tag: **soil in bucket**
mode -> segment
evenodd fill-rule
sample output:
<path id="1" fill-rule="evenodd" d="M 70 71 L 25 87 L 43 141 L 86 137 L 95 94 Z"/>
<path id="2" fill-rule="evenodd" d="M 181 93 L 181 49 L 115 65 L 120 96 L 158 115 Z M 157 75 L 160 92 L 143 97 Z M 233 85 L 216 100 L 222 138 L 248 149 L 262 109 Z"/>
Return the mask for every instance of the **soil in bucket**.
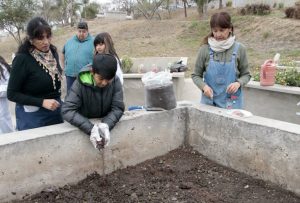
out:
<path id="1" fill-rule="evenodd" d="M 173 109 L 176 108 L 176 100 L 173 85 L 173 83 L 167 83 L 169 84 L 161 85 L 149 85 L 145 86 L 145 94 L 146 108 L 150 109 L 153 108 L 161 108 L 167 110 Z"/>

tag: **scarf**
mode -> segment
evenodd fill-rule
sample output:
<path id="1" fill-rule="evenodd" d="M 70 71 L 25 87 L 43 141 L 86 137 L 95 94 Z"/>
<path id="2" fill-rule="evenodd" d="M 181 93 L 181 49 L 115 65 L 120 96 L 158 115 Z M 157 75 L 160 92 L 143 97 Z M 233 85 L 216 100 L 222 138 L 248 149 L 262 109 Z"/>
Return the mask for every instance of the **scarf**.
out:
<path id="1" fill-rule="evenodd" d="M 217 41 L 215 38 L 211 37 L 208 38 L 208 43 L 211 48 L 214 52 L 222 52 L 228 49 L 232 46 L 235 41 L 235 36 L 231 36 L 227 39 L 222 41 Z"/>
<path id="2" fill-rule="evenodd" d="M 54 89 L 56 89 L 55 81 L 55 77 L 57 74 L 58 81 L 61 81 L 62 79 L 61 73 L 58 70 L 57 66 L 57 62 L 53 55 L 51 51 L 47 52 L 49 53 L 42 52 L 36 49 L 34 49 L 31 53 L 31 54 L 36 60 L 39 64 L 39 65 L 43 67 L 44 71 L 50 75 L 52 79 Z"/>

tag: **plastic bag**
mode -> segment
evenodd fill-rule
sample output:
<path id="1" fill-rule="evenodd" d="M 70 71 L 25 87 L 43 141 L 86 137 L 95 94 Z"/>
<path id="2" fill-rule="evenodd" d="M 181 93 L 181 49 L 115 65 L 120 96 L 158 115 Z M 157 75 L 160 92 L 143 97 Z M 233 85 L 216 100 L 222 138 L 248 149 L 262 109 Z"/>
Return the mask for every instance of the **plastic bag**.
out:
<path id="1" fill-rule="evenodd" d="M 163 85 L 172 84 L 172 75 L 170 73 L 166 72 L 158 72 L 156 73 L 151 71 L 144 74 L 142 78 L 142 81 L 145 86 L 153 85 L 157 85 L 158 86 Z"/>
<path id="2" fill-rule="evenodd" d="M 170 70 L 171 74 L 173 72 L 184 72 L 188 70 L 188 68 L 183 62 L 183 60 L 179 60 L 181 61 L 175 62 L 175 63 L 171 65 Z"/>
<path id="3" fill-rule="evenodd" d="M 145 108 L 147 109 L 160 108 L 167 110 L 171 110 L 170 109 L 176 108 L 177 102 L 176 104 L 176 99 L 174 89 L 173 87 L 172 76 L 170 73 L 166 72 L 157 72 L 159 73 L 152 72 L 148 72 L 142 76 L 142 81 L 145 86 Z"/>

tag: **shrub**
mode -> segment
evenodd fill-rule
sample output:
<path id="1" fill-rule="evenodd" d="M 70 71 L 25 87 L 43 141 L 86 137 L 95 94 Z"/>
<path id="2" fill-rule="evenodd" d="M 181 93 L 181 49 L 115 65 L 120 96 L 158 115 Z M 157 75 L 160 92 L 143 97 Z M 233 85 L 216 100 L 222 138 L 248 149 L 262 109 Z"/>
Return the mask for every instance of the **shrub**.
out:
<path id="1" fill-rule="evenodd" d="M 282 70 L 278 70 L 275 77 L 276 79 L 276 84 L 286 85 L 289 86 L 293 86 L 300 87 L 300 74 L 297 70 L 296 68 L 289 68 Z"/>
<path id="2" fill-rule="evenodd" d="M 296 2 L 294 7 L 289 7 L 285 9 L 285 14 L 287 18 L 291 18 L 300 19 L 300 1 L 298 2 Z"/>
<path id="3" fill-rule="evenodd" d="M 298 72 L 296 68 L 288 68 L 284 69 L 277 69 L 277 71 L 275 77 L 275 83 L 278 84 L 287 86 L 291 86 L 300 87 L 300 72 Z M 260 81 L 260 70 L 259 68 L 255 68 L 252 74 L 252 77 L 254 81 Z"/>
<path id="4" fill-rule="evenodd" d="M 247 4 L 245 7 L 240 10 L 240 14 L 243 15 L 267 15 L 271 13 L 271 7 L 269 5 L 265 4 L 250 4 L 252 5 Z"/>
<path id="5" fill-rule="evenodd" d="M 278 7 L 279 9 L 283 9 L 284 7 L 284 3 L 279 3 Z"/>
<path id="6" fill-rule="evenodd" d="M 300 7 L 299 7 L 295 10 L 294 17 L 294 18 L 299 19 L 300 19 Z"/>
<path id="7" fill-rule="evenodd" d="M 294 7 L 289 7 L 285 9 L 285 14 L 287 18 L 293 18 L 294 17 L 295 9 Z"/>
<path id="8" fill-rule="evenodd" d="M 123 56 L 121 60 L 122 68 L 123 72 L 125 73 L 129 73 L 133 65 L 133 61 L 132 60 L 129 56 L 125 55 L 126 56 Z"/>
<path id="9" fill-rule="evenodd" d="M 230 0 L 227 2 L 226 3 L 226 7 L 232 7 L 232 1 Z"/>
<path id="10" fill-rule="evenodd" d="M 265 39 L 269 37 L 270 35 L 270 33 L 268 32 L 264 32 L 263 35 L 264 40 Z"/>

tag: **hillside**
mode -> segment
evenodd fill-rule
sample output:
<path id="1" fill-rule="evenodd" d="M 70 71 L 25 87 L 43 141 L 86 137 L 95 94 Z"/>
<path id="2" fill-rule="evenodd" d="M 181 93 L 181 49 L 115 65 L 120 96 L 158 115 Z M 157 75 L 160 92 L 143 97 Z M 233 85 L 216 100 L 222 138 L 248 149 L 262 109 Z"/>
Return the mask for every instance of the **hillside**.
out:
<path id="1" fill-rule="evenodd" d="M 111 34 L 115 43 L 115 46 L 119 56 L 128 55 L 132 57 L 155 56 L 185 56 L 189 57 L 189 65 L 192 70 L 193 68 L 198 49 L 204 36 L 209 32 L 208 21 L 201 19 L 195 9 L 188 9 L 188 18 L 184 18 L 183 10 L 172 13 L 172 19 L 146 21 L 148 20 L 135 20 L 129 21 L 119 20 L 115 21 L 106 19 L 97 19 L 88 22 L 92 35 L 105 31 Z M 300 31 L 300 20 L 288 19 L 284 18 L 283 11 L 274 10 L 270 16 L 242 16 L 236 15 L 237 10 L 231 9 L 226 10 L 233 15 L 234 31 L 239 41 L 246 45 L 248 52 L 251 67 L 261 65 L 265 59 L 273 57 L 276 52 L 281 53 L 283 60 L 300 60 L 300 45 L 299 41 Z M 76 32 L 75 28 L 66 27 L 60 28 L 54 32 L 53 42 L 61 52 L 63 44 Z M 10 61 L 11 53 L 16 50 L 16 43 L 10 38 L 1 42 L 1 47 L 0 54 Z M 215 10 L 209 12 L 209 17 Z"/>

